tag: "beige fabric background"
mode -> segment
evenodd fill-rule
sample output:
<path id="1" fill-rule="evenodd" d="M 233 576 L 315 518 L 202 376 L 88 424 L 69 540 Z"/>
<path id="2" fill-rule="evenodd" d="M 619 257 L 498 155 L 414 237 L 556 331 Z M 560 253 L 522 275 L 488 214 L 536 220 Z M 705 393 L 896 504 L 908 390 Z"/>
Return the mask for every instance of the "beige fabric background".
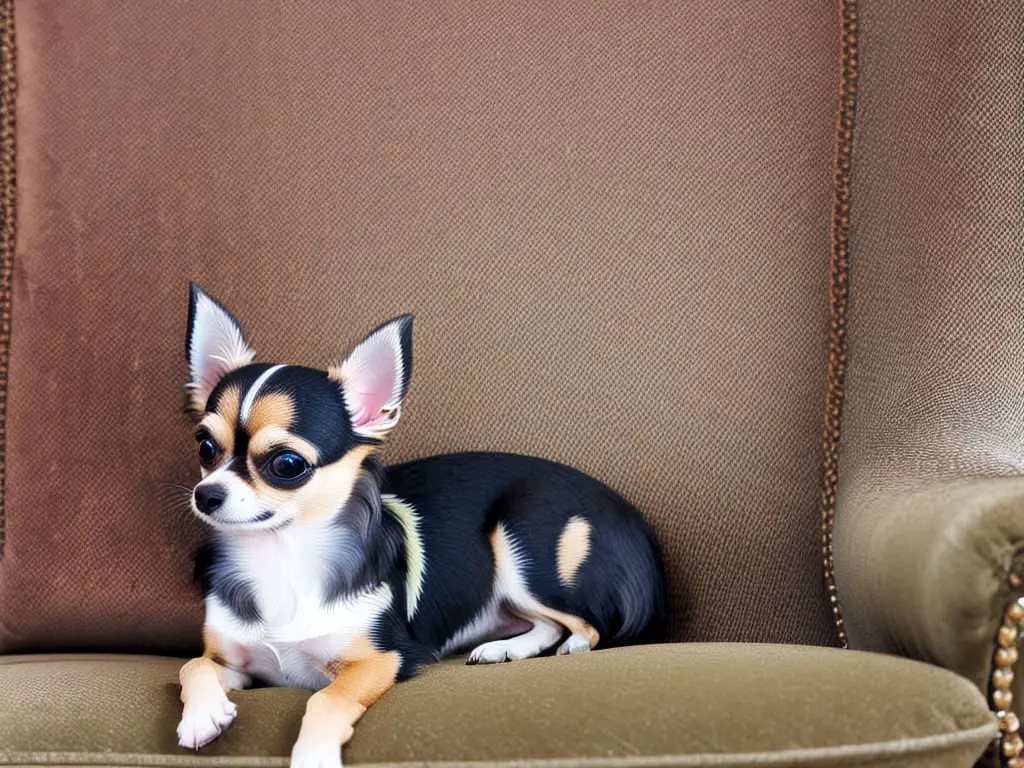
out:
<path id="1" fill-rule="evenodd" d="M 395 460 L 455 449 L 500 449 L 542 454 L 591 471 L 633 500 L 656 525 L 668 559 L 675 638 L 831 643 L 818 540 L 832 150 L 837 88 L 837 14 L 832 4 L 795 0 L 767 9 L 734 0 L 711 3 L 480 3 L 188 2 L 153 5 L 91 0 L 18 4 L 18 249 L 15 270 L 8 451 L 7 544 L 0 570 L 0 648 L 192 650 L 198 641 L 199 605 L 190 589 L 187 558 L 198 527 L 168 504 L 160 484 L 192 480 L 192 443 L 180 411 L 187 279 L 195 278 L 237 313 L 263 358 L 324 365 L 378 321 L 402 310 L 418 315 L 413 392 L 388 456 Z"/>

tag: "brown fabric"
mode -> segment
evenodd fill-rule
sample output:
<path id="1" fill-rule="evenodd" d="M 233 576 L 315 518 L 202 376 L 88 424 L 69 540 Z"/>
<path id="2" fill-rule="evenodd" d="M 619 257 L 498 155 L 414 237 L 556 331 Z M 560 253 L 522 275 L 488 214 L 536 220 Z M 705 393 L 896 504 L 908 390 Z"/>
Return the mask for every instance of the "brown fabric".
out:
<path id="1" fill-rule="evenodd" d="M 344 756 L 349 763 L 536 761 L 592 762 L 596 765 L 752 765 L 969 767 L 996 732 L 982 695 L 968 681 L 940 668 L 893 657 L 827 649 L 761 645 L 697 644 L 646 647 L 479 667 L 446 662 L 395 688 L 365 714 Z M 174 729 L 180 713 L 176 675 L 180 661 L 132 657 L 60 660 L 24 657 L 17 663 L 0 664 L 0 762 L 34 763 L 41 754 L 48 763 L 100 761 L 160 765 L 191 757 L 175 746 Z M 245 764 L 281 765 L 297 732 L 307 694 L 291 689 L 264 689 L 230 694 L 240 709 L 236 723 L 201 754 L 212 766 L 250 755 Z"/>
<path id="2" fill-rule="evenodd" d="M 1024 5 L 1008 0 L 976 6 L 953 2 L 930 3 L 926 14 L 915 2 L 863 2 L 859 17 L 861 51 L 856 145 L 852 173 L 850 360 L 835 538 L 837 575 L 850 642 L 855 648 L 904 652 L 946 664 L 980 682 L 1001 614 L 1010 560 L 1024 542 L 1022 479 L 984 480 L 988 476 L 1019 475 L 1024 464 L 1024 326 L 1021 321 L 1024 296 L 1023 206 L 1024 136 L 1022 129 Z"/>
<path id="3" fill-rule="evenodd" d="M 6 438 L 7 387 L 9 364 L 11 282 L 16 240 L 16 110 L 15 33 L 13 0 L 0 0 L 0 204 L 2 211 L 0 215 L 0 556 L 2 556 L 5 536 Z"/>
<path id="4" fill-rule="evenodd" d="M 19 241 L 15 285 L 9 432 L 8 541 L 0 578 L 0 641 L 7 650 L 122 647 L 181 651 L 195 646 L 199 616 L 184 564 L 197 527 L 161 497 L 161 483 L 193 479 L 193 446 L 179 414 L 186 280 L 194 277 L 237 312 L 265 359 L 324 365 L 379 320 L 402 310 L 418 313 L 413 392 L 388 457 L 394 460 L 457 449 L 512 449 L 552 457 L 593 472 L 629 497 L 656 523 L 669 564 L 675 638 L 832 642 L 816 539 L 825 367 L 831 169 L 837 89 L 838 24 L 834 5 L 801 0 L 760 8 L 736 0 L 696 3 L 479 3 L 191 2 L 152 4 L 52 1 L 17 6 L 19 31 Z"/>

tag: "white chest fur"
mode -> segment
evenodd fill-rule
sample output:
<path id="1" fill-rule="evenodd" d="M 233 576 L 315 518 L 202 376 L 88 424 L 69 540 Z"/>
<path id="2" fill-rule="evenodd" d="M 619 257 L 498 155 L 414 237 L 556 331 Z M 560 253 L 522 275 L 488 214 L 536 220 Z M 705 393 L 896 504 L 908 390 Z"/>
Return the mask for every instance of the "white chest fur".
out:
<path id="1" fill-rule="evenodd" d="M 357 595 L 324 604 L 324 587 L 330 576 L 326 559 L 322 555 L 325 547 L 345 547 L 341 534 L 326 527 L 310 529 L 298 527 L 270 534 L 264 533 L 230 543 L 226 557 L 252 591 L 262 620 L 252 623 L 243 622 L 214 594 L 206 601 L 206 627 L 220 637 L 228 647 L 221 650 L 228 664 L 272 685 L 318 689 L 330 681 L 325 665 L 343 656 L 355 637 L 366 634 L 376 619 L 392 604 L 392 593 L 388 584 L 380 584 Z"/>

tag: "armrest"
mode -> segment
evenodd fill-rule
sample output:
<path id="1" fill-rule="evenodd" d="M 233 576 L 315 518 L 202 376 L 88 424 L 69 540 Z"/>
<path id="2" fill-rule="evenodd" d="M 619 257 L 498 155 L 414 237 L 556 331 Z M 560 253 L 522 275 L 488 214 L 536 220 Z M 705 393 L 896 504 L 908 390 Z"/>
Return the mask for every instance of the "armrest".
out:
<path id="1" fill-rule="evenodd" d="M 966 676 L 987 692 L 997 634 L 1008 605 L 1023 594 L 1019 579 L 1024 576 L 1024 477 L 992 477 L 933 482 L 923 487 L 898 490 L 864 489 L 847 492 L 847 506 L 837 524 L 836 576 L 852 647 L 900 654 L 935 663 Z"/>
<path id="2" fill-rule="evenodd" d="M 1024 155 L 1010 83 L 1019 83 L 1020 65 L 1012 53 L 1022 5 L 1011 0 L 997 0 L 967 26 L 956 2 L 929 3 L 927 13 L 910 14 L 902 4 L 866 0 L 857 4 L 858 94 L 848 197 L 849 242 L 841 244 L 849 262 L 849 301 L 833 305 L 833 333 L 848 346 L 835 353 L 828 459 L 838 462 L 839 488 L 831 494 L 836 469 L 830 462 L 823 497 L 826 567 L 834 562 L 838 600 L 850 647 L 900 654 L 935 663 L 968 677 L 985 692 L 996 711 L 1024 713 L 1024 687 L 1018 681 L 1016 702 L 1010 700 L 1017 634 L 1024 607 L 1017 604 L 1024 567 L 1024 462 L 1024 330 L 1020 240 L 1022 210 L 1016 196 Z M 1024 743 L 1015 732 L 1019 725 L 1009 714 L 1004 718 L 1002 750 L 1016 768 L 1024 768 Z M 948 30 L 957 30 L 957 46 L 948 45 Z"/>

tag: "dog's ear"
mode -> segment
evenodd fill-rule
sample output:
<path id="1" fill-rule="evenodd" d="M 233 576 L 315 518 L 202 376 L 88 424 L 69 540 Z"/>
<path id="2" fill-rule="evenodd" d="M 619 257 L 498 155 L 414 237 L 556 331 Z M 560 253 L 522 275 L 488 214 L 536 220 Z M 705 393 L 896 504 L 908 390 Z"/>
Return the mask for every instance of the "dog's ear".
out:
<path id="1" fill-rule="evenodd" d="M 371 332 L 340 365 L 331 366 L 329 376 L 341 386 L 354 431 L 361 436 L 373 439 L 383 438 L 398 422 L 402 403 L 408 391 L 412 368 L 412 337 L 413 315 L 407 314 L 392 319 Z"/>
<path id="2" fill-rule="evenodd" d="M 191 379 L 187 386 L 187 409 L 195 413 L 203 413 L 209 395 L 226 374 L 251 362 L 255 353 L 246 342 L 238 323 L 230 313 L 194 283 L 191 283 L 186 344 L 186 355 L 190 370 Z"/>

